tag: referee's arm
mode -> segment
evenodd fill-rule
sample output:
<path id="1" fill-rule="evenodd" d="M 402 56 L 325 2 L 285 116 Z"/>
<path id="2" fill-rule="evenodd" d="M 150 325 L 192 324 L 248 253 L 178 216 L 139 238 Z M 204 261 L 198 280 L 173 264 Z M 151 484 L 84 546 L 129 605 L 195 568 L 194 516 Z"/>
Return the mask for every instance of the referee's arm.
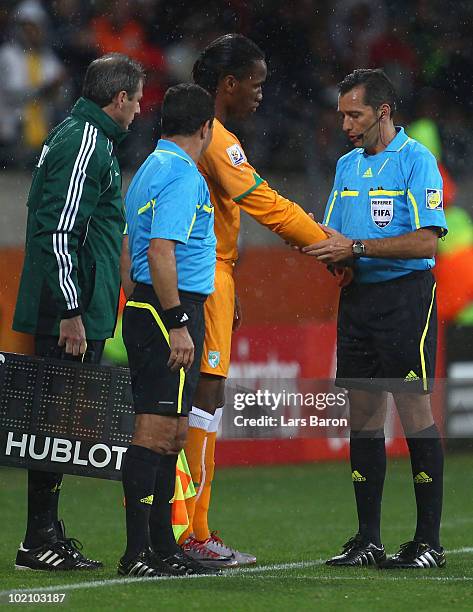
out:
<path id="1" fill-rule="evenodd" d="M 122 242 L 122 248 L 120 258 L 120 274 L 121 282 L 126 298 L 129 299 L 135 287 L 135 283 L 131 280 L 131 260 L 128 245 L 128 235 L 124 235 Z"/>
<path id="2" fill-rule="evenodd" d="M 157 238 L 152 238 L 148 250 L 148 261 L 153 287 L 165 314 L 171 313 L 180 306 L 175 250 L 176 242 L 172 240 Z M 182 367 L 187 371 L 192 365 L 194 358 L 194 344 L 186 326 L 169 329 L 170 358 L 167 364 L 173 372 Z"/>
<path id="3" fill-rule="evenodd" d="M 175 241 L 161 238 L 152 238 L 148 251 L 148 261 L 153 287 L 157 295 L 163 309 L 166 310 L 180 305 L 180 300 L 178 292 L 177 275 L 177 271 L 175 255 Z"/>
<path id="4" fill-rule="evenodd" d="M 365 246 L 365 252 L 364 257 L 402 259 L 418 259 L 431 258 L 435 256 L 440 228 L 434 227 L 417 229 L 403 235 L 378 239 L 362 239 Z M 306 254 L 315 256 L 319 261 L 329 264 L 345 261 L 353 256 L 352 248 L 354 240 L 346 237 L 332 228 L 326 227 L 325 230 L 329 236 L 328 240 L 305 247 L 301 250 Z"/>
<path id="5" fill-rule="evenodd" d="M 82 320 L 81 292 L 78 274 L 78 257 L 79 247 L 87 233 L 88 224 L 93 215 L 99 201 L 101 187 L 100 180 L 101 165 L 99 161 L 96 142 L 92 137 L 85 142 L 79 132 L 65 145 L 52 147 L 45 160 L 46 170 L 41 201 L 36 211 L 36 219 L 38 230 L 35 238 L 40 246 L 44 276 L 57 305 L 60 321 L 58 346 L 65 346 L 65 351 L 75 356 L 85 353 L 87 345 L 85 329 Z M 85 147 L 89 147 L 88 156 L 84 155 Z"/>

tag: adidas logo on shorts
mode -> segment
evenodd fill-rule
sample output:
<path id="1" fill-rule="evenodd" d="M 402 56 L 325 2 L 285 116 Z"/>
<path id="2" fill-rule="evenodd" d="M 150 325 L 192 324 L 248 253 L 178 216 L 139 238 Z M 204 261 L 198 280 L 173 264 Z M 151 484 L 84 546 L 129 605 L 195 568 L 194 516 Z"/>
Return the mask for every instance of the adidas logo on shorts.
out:
<path id="1" fill-rule="evenodd" d="M 419 473 L 414 477 L 414 483 L 417 484 L 426 483 L 430 483 L 434 480 L 425 472 L 423 471 Z"/>
<path id="2" fill-rule="evenodd" d="M 355 482 L 364 482 L 366 481 L 366 477 L 363 476 L 359 471 L 355 470 L 352 473 L 352 481 Z"/>

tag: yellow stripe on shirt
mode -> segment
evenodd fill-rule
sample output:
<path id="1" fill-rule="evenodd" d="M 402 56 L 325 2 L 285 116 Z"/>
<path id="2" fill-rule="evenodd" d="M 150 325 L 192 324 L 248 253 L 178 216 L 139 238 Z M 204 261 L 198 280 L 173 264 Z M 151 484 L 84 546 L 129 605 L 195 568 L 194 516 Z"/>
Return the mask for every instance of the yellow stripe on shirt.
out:
<path id="1" fill-rule="evenodd" d="M 140 215 L 147 211 L 149 208 L 155 205 L 156 201 L 157 200 L 153 199 L 149 201 L 143 206 L 138 209 L 138 215 Z"/>
<path id="2" fill-rule="evenodd" d="M 369 191 L 369 196 L 400 196 L 405 194 L 405 191 L 401 190 L 389 190 L 379 189 L 377 190 L 373 190 Z"/>
<path id="3" fill-rule="evenodd" d="M 407 193 L 409 200 L 410 200 L 414 210 L 414 214 L 416 230 L 420 228 L 420 222 L 419 217 L 418 206 L 414 196 L 410 190 L 411 189 L 408 189 Z"/>
<path id="4" fill-rule="evenodd" d="M 327 226 L 330 220 L 334 204 L 338 194 L 338 191 L 336 190 L 335 189 L 334 194 L 332 200 L 330 204 L 328 212 L 327 217 L 324 224 L 325 225 Z"/>

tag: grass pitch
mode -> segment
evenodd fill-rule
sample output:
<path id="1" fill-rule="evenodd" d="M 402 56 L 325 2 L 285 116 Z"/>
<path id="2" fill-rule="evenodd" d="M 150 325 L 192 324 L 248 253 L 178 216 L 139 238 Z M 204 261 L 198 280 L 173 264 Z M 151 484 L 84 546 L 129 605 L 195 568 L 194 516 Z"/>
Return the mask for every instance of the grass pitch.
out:
<path id="1" fill-rule="evenodd" d="M 37 593 L 66 593 L 64 605 L 70 610 L 164 610 L 172 612 L 199 610 L 222 611 L 341 611 L 352 610 L 377 611 L 473 609 L 473 524 L 472 501 L 473 484 L 472 455 L 450 455 L 446 463 L 444 522 L 442 530 L 443 543 L 449 552 L 445 570 L 383 572 L 367 568 L 355 570 L 329 568 L 323 565 L 324 559 L 340 550 L 341 545 L 355 532 L 354 508 L 349 470 L 347 464 L 330 464 L 217 470 L 211 518 L 213 528 L 219 528 L 226 542 L 258 555 L 258 565 L 252 568 L 228 570 L 223 577 L 145 580 L 117 578 L 115 565 L 124 548 L 124 515 L 120 483 L 83 478 L 66 477 L 63 488 L 61 516 L 65 519 L 68 535 L 81 538 L 87 556 L 103 560 L 106 568 L 98 572 L 56 573 L 17 571 L 12 569 L 17 547 L 23 536 L 25 520 L 26 471 L 0 468 L 2 527 L 0 543 L 0 603 L 8 606 L 8 593 L 25 589 Z M 390 554 L 412 537 L 415 520 L 415 506 L 408 460 L 389 461 L 383 508 L 383 541 Z M 21 609 L 56 608 L 62 604 L 21 604 Z"/>

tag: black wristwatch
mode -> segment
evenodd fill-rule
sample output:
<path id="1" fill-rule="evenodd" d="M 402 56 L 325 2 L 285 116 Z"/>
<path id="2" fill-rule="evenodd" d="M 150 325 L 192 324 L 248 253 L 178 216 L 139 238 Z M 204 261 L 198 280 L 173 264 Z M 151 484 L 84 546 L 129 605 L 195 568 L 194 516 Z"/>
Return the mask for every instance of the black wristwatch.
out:
<path id="1" fill-rule="evenodd" d="M 364 243 L 360 240 L 354 240 L 352 246 L 352 252 L 355 259 L 359 258 L 365 255 L 366 251 L 366 247 Z"/>

